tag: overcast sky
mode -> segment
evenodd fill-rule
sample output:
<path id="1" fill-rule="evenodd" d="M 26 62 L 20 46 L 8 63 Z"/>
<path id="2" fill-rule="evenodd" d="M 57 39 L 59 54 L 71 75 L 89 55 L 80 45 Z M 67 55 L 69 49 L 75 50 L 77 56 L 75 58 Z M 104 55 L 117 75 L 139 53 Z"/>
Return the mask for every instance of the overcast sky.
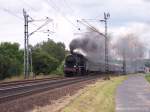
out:
<path id="1" fill-rule="evenodd" d="M 60 41 L 65 43 L 68 49 L 69 43 L 72 39 L 78 37 L 77 33 L 82 33 L 85 31 L 77 31 L 78 27 L 84 27 L 80 24 L 77 24 L 76 19 L 103 19 L 103 12 L 109 12 L 111 16 L 109 20 L 109 27 L 108 31 L 113 37 L 115 39 L 128 32 L 136 33 L 140 37 L 141 41 L 145 41 L 148 47 L 150 42 L 150 0 L 0 0 L 0 42 L 6 41 L 15 42 L 19 42 L 22 48 L 24 41 L 24 20 L 22 12 L 23 7 L 31 17 L 36 20 L 48 17 L 54 20 L 46 26 L 42 29 L 41 28 L 42 32 L 38 32 L 30 37 L 30 44 L 34 45 L 37 43 L 50 38 L 57 42 Z M 29 24 L 29 32 L 33 31 L 45 21 L 41 22 L 35 22 Z M 102 33 L 104 30 L 104 24 L 97 22 L 97 23 L 88 21 L 92 24 L 101 29 Z M 46 33 L 42 33 L 48 29 L 55 32 L 48 37 Z"/>

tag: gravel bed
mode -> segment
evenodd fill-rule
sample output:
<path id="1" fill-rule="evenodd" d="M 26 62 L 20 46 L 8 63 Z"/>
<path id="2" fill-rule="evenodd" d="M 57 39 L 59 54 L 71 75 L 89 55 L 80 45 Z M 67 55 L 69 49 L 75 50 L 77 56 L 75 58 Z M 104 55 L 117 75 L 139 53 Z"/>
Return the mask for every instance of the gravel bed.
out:
<path id="1" fill-rule="evenodd" d="M 1 104 L 0 105 L 0 112 L 28 112 L 33 109 L 40 106 L 40 107 L 52 104 L 54 101 L 59 99 L 64 96 L 69 95 L 70 95 L 70 96 L 75 94 L 78 90 L 83 88 L 88 84 L 94 83 L 96 81 L 92 80 L 91 81 L 87 81 L 78 83 L 63 87 L 64 88 L 59 88 L 49 91 L 48 91 L 41 93 L 29 96 L 28 97 L 20 98 L 16 100 L 11 101 Z"/>

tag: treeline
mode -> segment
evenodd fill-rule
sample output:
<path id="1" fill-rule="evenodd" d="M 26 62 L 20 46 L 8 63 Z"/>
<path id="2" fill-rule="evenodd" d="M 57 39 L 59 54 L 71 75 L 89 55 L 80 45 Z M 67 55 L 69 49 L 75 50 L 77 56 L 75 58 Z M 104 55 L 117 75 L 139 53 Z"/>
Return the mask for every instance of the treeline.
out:
<path id="1" fill-rule="evenodd" d="M 17 43 L 13 43 L 13 44 L 6 42 L 2 43 L 0 45 L 0 79 L 5 79 L 5 78 L 17 75 L 20 75 L 23 70 L 23 50 L 20 50 L 19 48 L 19 44 Z"/>
<path id="2" fill-rule="evenodd" d="M 56 73 L 57 68 L 59 68 L 63 61 L 65 57 L 65 46 L 63 43 L 59 42 L 57 42 L 57 43 L 50 39 L 48 39 L 48 41 L 41 42 L 34 46 L 30 46 L 30 48 L 32 52 L 33 70 L 33 71 L 35 74 L 36 75 L 42 74 L 47 75 L 55 71 Z M 23 74 L 23 65 L 24 59 L 23 61 L 24 55 L 24 50 L 22 49 L 20 49 L 20 47 L 18 43 L 14 43 L 4 42 L 0 44 L 0 79 L 3 79 L 15 76 L 18 76 Z"/>
<path id="3" fill-rule="evenodd" d="M 36 75 L 41 74 L 39 73 L 47 74 L 51 73 L 51 72 L 56 70 L 57 67 L 61 64 L 65 57 L 65 46 L 64 44 L 60 42 L 56 43 L 50 39 L 48 41 L 44 42 L 38 44 L 32 48 L 33 64 L 33 70 Z"/>

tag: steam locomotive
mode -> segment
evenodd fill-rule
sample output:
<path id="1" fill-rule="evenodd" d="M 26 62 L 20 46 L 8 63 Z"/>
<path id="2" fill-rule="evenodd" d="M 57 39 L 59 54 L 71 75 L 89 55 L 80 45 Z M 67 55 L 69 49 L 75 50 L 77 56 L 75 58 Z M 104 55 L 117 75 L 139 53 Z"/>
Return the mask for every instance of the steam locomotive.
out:
<path id="1" fill-rule="evenodd" d="M 69 55 L 68 55 L 65 60 L 64 69 L 65 76 L 66 76 L 81 75 L 86 74 L 86 61 L 87 61 L 85 57 L 82 55 L 77 53 L 73 53 Z"/>
<path id="2" fill-rule="evenodd" d="M 64 67 L 64 72 L 66 77 L 78 75 L 85 75 L 90 72 L 95 73 L 95 72 L 98 73 L 96 72 L 100 73 L 104 73 L 105 71 L 105 63 L 99 63 L 101 62 L 97 63 L 89 61 L 91 60 L 86 59 L 86 57 L 81 54 L 77 53 L 72 53 L 66 57 Z M 123 71 L 123 67 L 121 65 L 113 64 L 109 64 L 109 72 L 112 73 L 122 73 Z"/>

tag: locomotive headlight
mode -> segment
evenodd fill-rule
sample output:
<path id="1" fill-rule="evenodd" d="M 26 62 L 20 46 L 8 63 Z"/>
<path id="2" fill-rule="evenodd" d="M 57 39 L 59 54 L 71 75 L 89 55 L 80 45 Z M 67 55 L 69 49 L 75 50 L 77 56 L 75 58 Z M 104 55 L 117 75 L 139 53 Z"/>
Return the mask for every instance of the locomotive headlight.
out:
<path id="1" fill-rule="evenodd" d="M 74 69 L 76 66 L 77 65 L 74 65 Z"/>

